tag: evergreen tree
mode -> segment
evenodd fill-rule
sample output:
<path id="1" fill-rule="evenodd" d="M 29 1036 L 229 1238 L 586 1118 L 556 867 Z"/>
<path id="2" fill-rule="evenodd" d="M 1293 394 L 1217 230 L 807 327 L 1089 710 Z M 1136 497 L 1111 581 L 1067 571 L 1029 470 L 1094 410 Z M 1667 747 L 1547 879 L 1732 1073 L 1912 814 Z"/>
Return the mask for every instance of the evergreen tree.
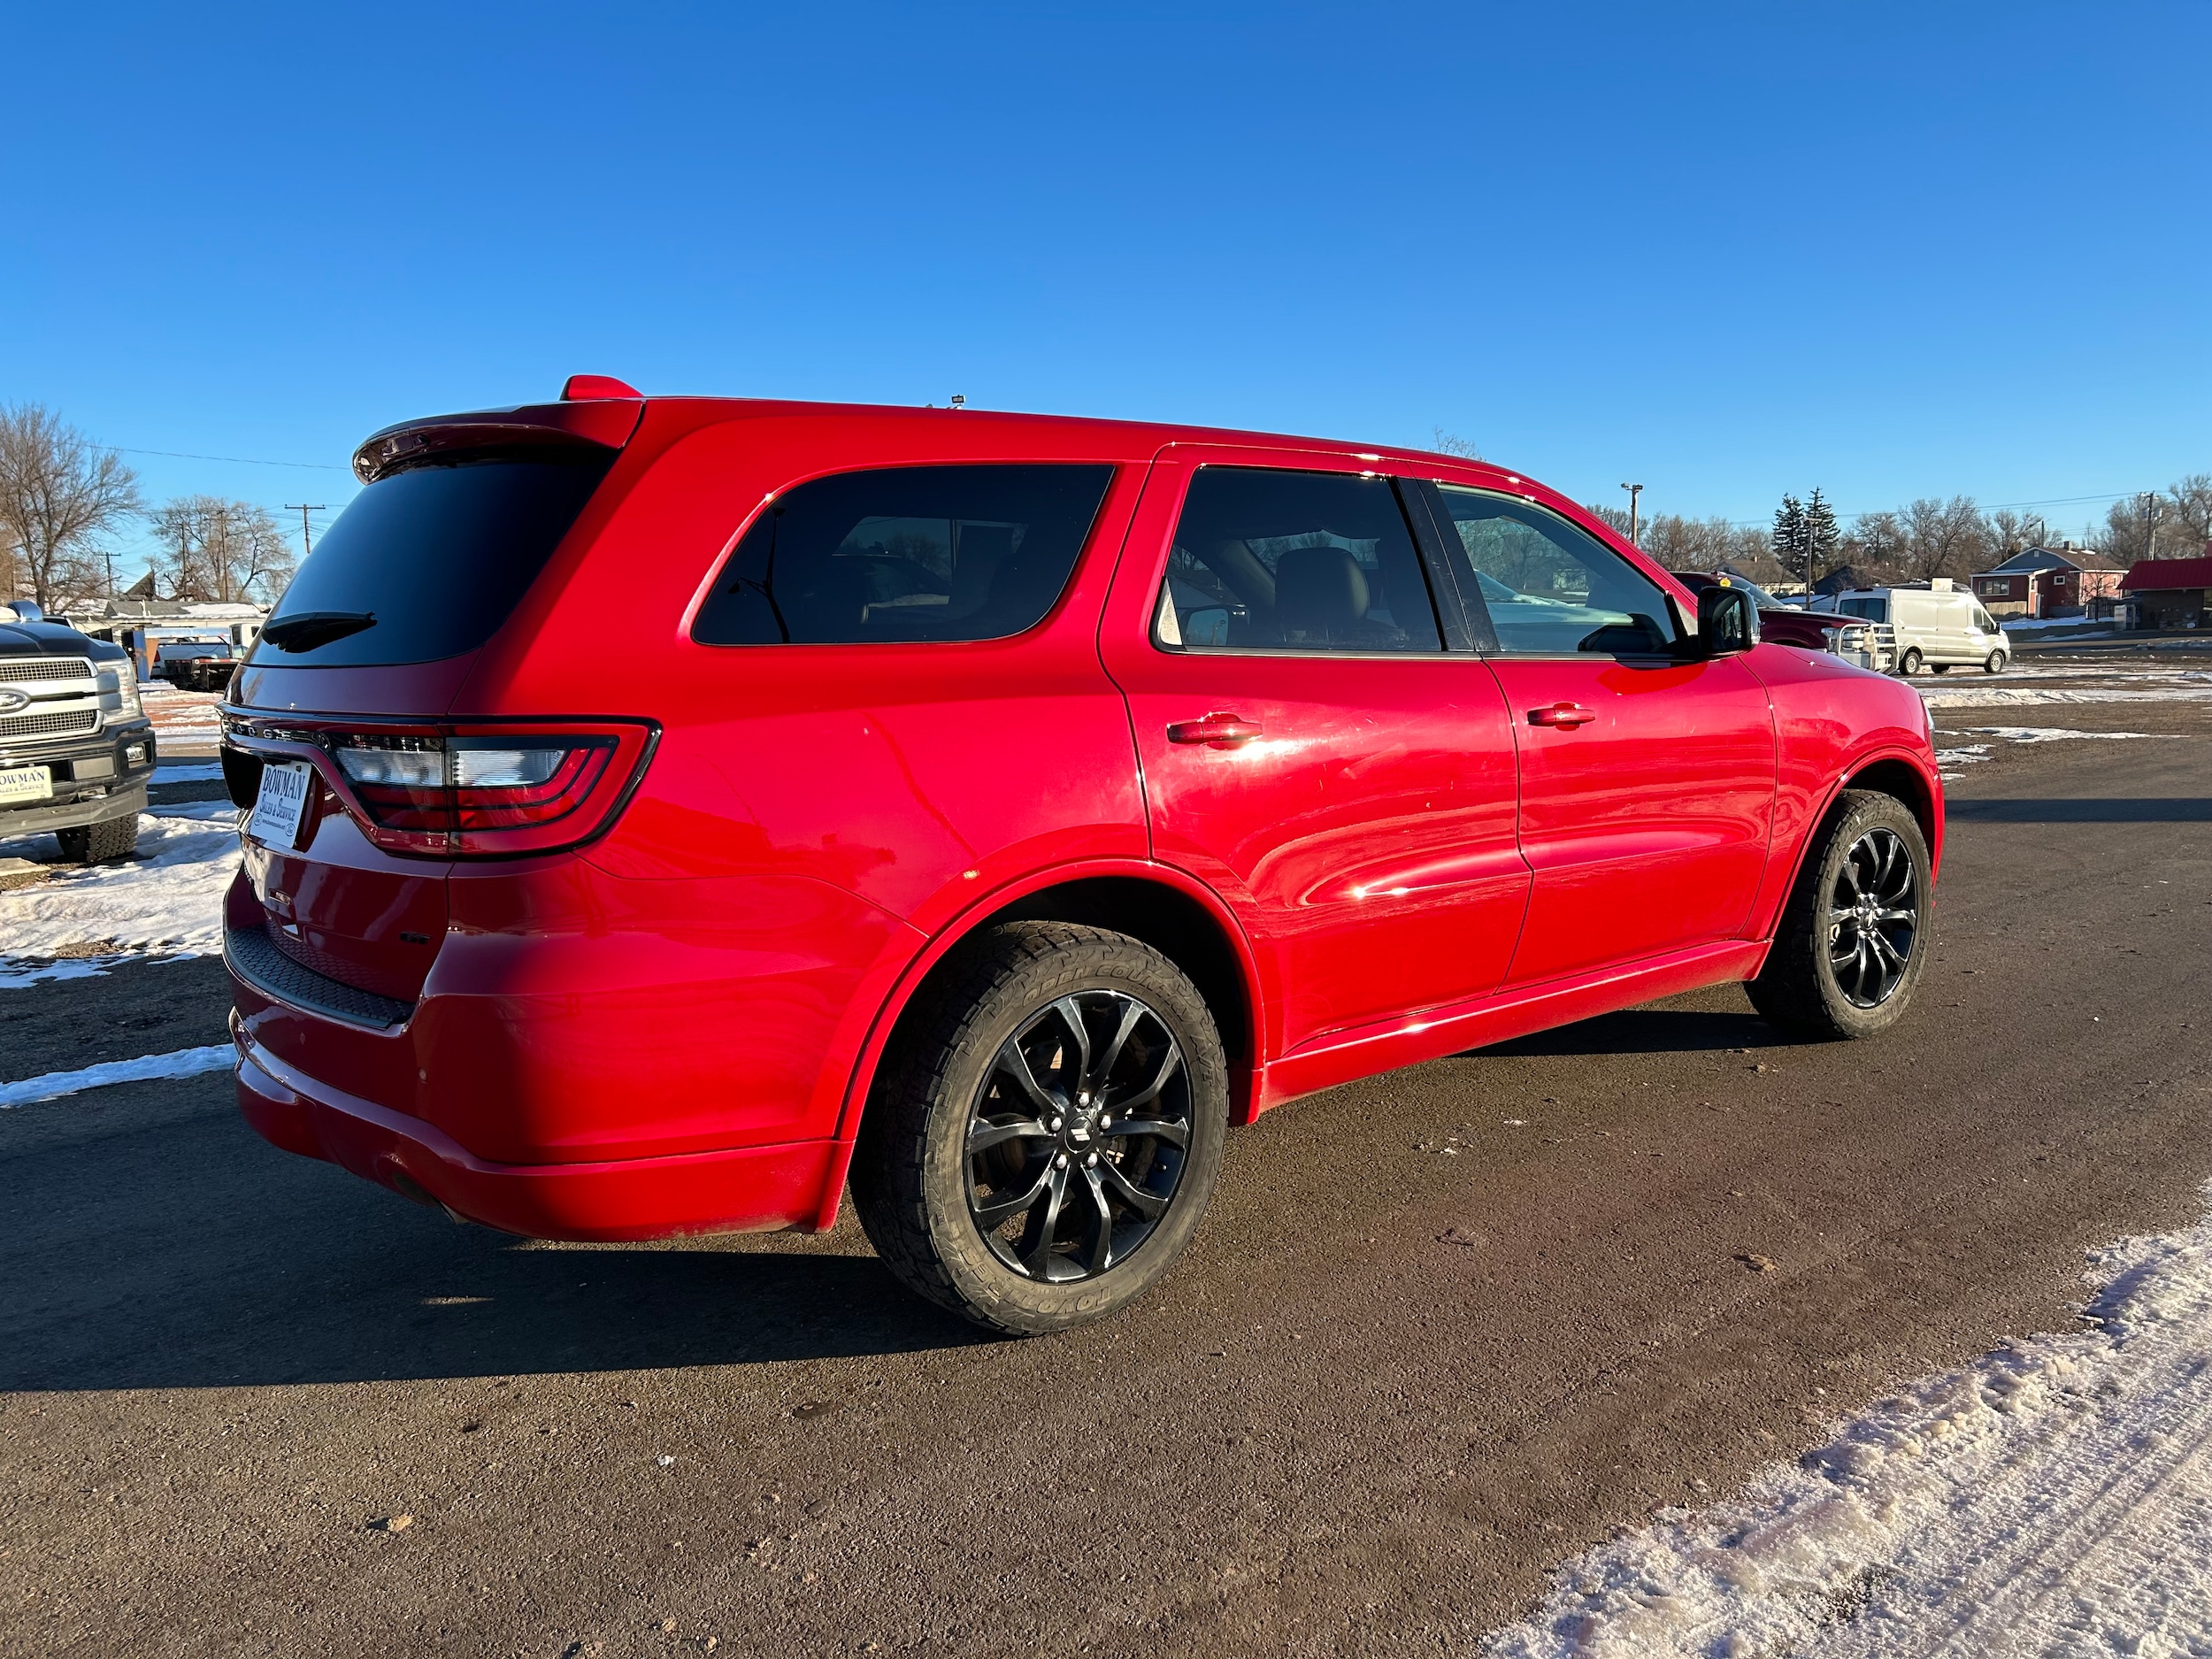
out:
<path id="1" fill-rule="evenodd" d="M 1825 500 L 1820 489 L 1816 487 L 1803 508 L 1803 563 L 1809 572 L 1815 565 L 1833 564 L 1841 542 L 1839 524 L 1831 504 Z"/>
<path id="2" fill-rule="evenodd" d="M 1785 494 L 1781 506 L 1775 514 L 1771 542 L 1773 556 L 1785 570 L 1793 572 L 1801 569 L 1807 543 L 1807 515 L 1804 504 L 1793 495 Z"/>

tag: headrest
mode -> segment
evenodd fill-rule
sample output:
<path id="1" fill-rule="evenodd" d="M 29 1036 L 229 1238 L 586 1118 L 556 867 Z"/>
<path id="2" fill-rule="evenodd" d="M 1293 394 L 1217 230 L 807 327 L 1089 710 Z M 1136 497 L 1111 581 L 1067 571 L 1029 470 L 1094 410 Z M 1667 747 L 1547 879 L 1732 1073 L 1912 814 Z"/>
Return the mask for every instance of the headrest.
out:
<path id="1" fill-rule="evenodd" d="M 1324 639 L 1342 639 L 1365 619 L 1371 601 L 1367 577 L 1351 553 L 1340 547 L 1324 545 L 1289 549 L 1281 555 L 1276 573 L 1278 620 L 1286 635 L 1296 631 Z"/>

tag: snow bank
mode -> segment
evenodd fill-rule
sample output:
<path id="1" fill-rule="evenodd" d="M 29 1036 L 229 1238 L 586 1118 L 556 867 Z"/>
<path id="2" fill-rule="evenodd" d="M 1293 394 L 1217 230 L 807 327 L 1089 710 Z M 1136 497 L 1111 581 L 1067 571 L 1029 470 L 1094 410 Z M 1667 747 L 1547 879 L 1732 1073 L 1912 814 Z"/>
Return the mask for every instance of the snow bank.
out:
<path id="1" fill-rule="evenodd" d="M 19 986 L 37 979 L 76 977 L 99 970 L 81 961 L 32 965 L 11 958 L 85 957 L 158 951 L 183 956 L 219 951 L 223 895 L 238 864 L 237 811 L 227 802 L 196 803 L 142 816 L 138 856 L 128 863 L 60 869 L 40 883 L 0 894 L 0 986 Z M 51 842 L 44 837 L 0 843 L 0 856 L 50 856 Z"/>
<path id="2" fill-rule="evenodd" d="M 2212 700 L 2212 685 L 2177 682 L 2171 683 L 2073 687 L 2007 685 L 1996 682 L 1939 687 L 1920 687 L 1920 695 L 1932 710 L 2044 704 Z"/>
<path id="3" fill-rule="evenodd" d="M 123 1061 L 107 1063 L 73 1071 L 49 1073 L 14 1083 L 0 1084 L 0 1110 L 50 1100 L 85 1090 L 132 1081 L 185 1078 L 231 1068 L 236 1059 L 236 1049 L 227 1043 Z"/>
<path id="4" fill-rule="evenodd" d="M 2034 743 L 2073 740 L 2124 740 L 2153 739 L 2161 735 L 2171 736 L 2176 734 L 2156 734 L 2126 732 L 2081 731 L 2062 728 L 2009 726 L 1976 726 L 1968 729 L 1977 733 L 1993 734 L 2018 743 Z"/>
<path id="5" fill-rule="evenodd" d="M 1877 1405 L 1797 1464 L 1770 1469 L 1736 1499 L 1701 1514 L 1663 1510 L 1659 1525 L 1622 1538 L 1559 1570 L 1552 1595 L 1535 1617 L 1489 1637 L 1489 1659 L 1692 1655 L 1705 1659 L 1834 1659 L 1898 1655 L 2201 1655 L 2212 1653 L 2212 1220 L 2172 1236 L 2132 1239 L 2092 1255 L 2092 1333 L 2034 1337 Z"/>

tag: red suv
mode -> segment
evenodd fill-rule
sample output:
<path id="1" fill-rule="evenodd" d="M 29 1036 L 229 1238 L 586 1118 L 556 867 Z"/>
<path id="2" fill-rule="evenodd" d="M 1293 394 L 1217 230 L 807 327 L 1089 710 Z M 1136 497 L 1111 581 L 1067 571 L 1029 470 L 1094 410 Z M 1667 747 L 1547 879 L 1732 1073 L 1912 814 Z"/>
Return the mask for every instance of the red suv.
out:
<path id="1" fill-rule="evenodd" d="M 1209 1200 L 1226 1127 L 1312 1090 L 1694 987 L 1740 979 L 1769 1019 L 1816 1037 L 1866 1035 L 1899 1018 L 1920 972 L 1944 811 L 1924 704 L 1909 687 L 1759 634 L 1747 595 L 1717 588 L 1698 599 L 1573 504 L 1529 479 L 1477 461 L 1246 433 L 956 411 L 638 396 L 618 382 L 578 380 L 558 403 L 409 422 L 373 436 L 354 460 L 365 488 L 306 561 L 234 682 L 223 754 L 233 797 L 252 811 L 226 920 L 242 1106 L 262 1135 L 465 1218 L 524 1235 L 595 1240 L 831 1225 L 846 1183 L 891 1269 L 921 1294 L 1002 1332 L 1055 1330 L 1124 1306 L 1175 1260 Z"/>

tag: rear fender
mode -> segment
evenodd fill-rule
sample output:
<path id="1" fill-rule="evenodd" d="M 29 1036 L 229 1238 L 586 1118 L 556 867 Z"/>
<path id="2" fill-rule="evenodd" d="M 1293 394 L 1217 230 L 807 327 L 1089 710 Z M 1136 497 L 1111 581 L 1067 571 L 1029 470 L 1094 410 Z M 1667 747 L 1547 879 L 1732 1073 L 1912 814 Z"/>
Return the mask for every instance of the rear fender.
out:
<path id="1" fill-rule="evenodd" d="M 937 964 L 995 916 L 1047 889 L 1090 879 L 1117 878 L 1150 882 L 1195 902 L 1209 915 L 1231 947 L 1241 977 L 1248 1030 L 1241 1033 L 1244 1064 L 1233 1069 L 1232 1121 L 1248 1123 L 1258 1109 L 1263 1058 L 1260 1051 L 1263 1013 L 1270 1000 L 1252 944 L 1229 909 L 1212 890 L 1179 870 L 1137 860 L 1094 860 L 1039 871 L 983 894 L 933 936 L 927 946 L 911 959 L 880 1006 L 855 1064 L 843 1097 L 835 1146 L 814 1225 L 818 1232 L 833 1226 L 863 1114 L 879 1063 L 902 1016 Z"/>

